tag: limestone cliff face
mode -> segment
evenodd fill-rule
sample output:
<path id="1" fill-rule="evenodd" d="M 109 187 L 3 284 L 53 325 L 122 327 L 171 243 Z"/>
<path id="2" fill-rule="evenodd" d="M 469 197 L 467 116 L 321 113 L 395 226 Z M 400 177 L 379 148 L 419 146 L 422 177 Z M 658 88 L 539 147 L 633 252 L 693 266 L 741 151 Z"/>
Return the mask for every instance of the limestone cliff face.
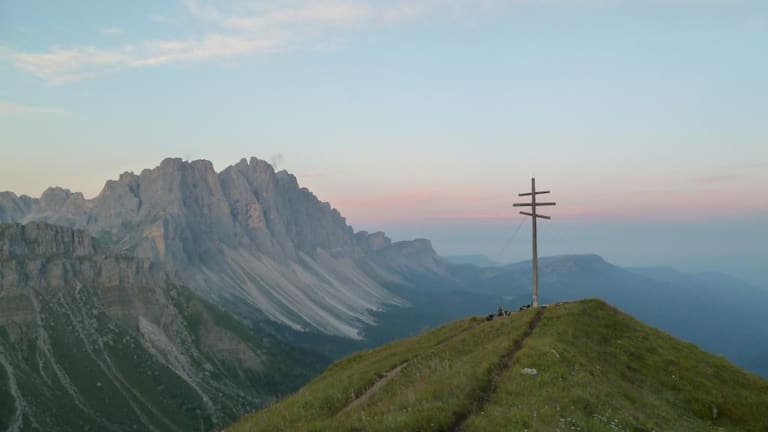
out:
<path id="1" fill-rule="evenodd" d="M 252 157 L 249 163 L 244 159 L 237 164 L 222 171 L 220 175 L 222 190 L 231 209 L 232 217 L 241 245 L 252 243 L 260 253 L 265 253 L 274 258 L 284 258 L 297 259 L 301 253 L 314 255 L 317 250 L 329 251 L 334 253 L 352 255 L 356 252 L 353 232 L 341 215 L 327 203 L 322 202 L 307 189 L 299 186 L 296 177 L 284 171 L 275 173 L 270 164 Z M 242 241 L 242 236 L 247 237 L 249 241 Z"/>
<path id="2" fill-rule="evenodd" d="M 375 279 L 395 278 L 398 270 L 412 270 L 424 264 L 420 270 L 440 271 L 427 255 L 435 253 L 428 244 L 412 244 L 414 248 L 425 251 L 426 255 L 415 261 L 405 262 L 397 251 L 409 252 L 404 243 L 394 245 L 382 234 L 355 233 L 338 211 L 298 184 L 296 177 L 284 171 L 275 172 L 270 164 L 252 157 L 216 173 L 211 162 L 202 160 L 187 162 L 177 159 L 166 159 L 157 168 L 144 170 L 140 174 L 124 173 L 116 180 L 109 180 L 97 198 L 85 200 L 82 195 L 58 188 L 50 188 L 37 200 L 10 194 L 0 195 L 0 220 L 43 221 L 86 229 L 102 242 L 143 258 L 160 260 L 185 283 L 207 299 L 222 305 L 250 305 L 249 318 L 259 317 L 276 321 L 298 330 L 311 330 L 357 339 L 361 325 L 374 323 L 371 311 L 404 303 L 372 279 L 371 265 L 375 266 Z"/>
<path id="3" fill-rule="evenodd" d="M 393 242 L 382 233 L 376 233 L 368 236 L 367 240 L 368 246 L 367 260 L 374 264 L 376 268 L 395 274 L 429 273 L 435 276 L 450 277 L 445 265 L 434 250 L 430 241 L 426 239 L 417 239 L 410 241 L 403 241 Z M 359 236 L 357 241 L 361 241 Z"/>
<path id="4" fill-rule="evenodd" d="M 0 240 L 0 259 L 5 259 L 18 257 L 22 258 L 34 256 L 53 256 L 60 255 L 72 257 L 87 256 L 95 253 L 95 248 L 91 237 L 86 231 L 69 229 L 59 226 L 34 222 L 26 225 L 11 224 L 3 227 L 2 231 L 3 236 Z"/>
<path id="5" fill-rule="evenodd" d="M 391 239 L 386 236 L 384 232 L 379 231 L 371 234 L 366 231 L 361 231 L 355 234 L 355 239 L 359 247 L 367 252 L 373 252 L 382 250 L 388 248 L 392 245 Z"/>
<path id="6" fill-rule="evenodd" d="M 0 424 L 9 425 L 11 430 L 79 431 L 84 430 L 199 430 L 202 425 L 207 430 L 231 420 L 300 384 L 315 371 L 310 362 L 323 363 L 315 355 L 299 353 L 268 337 L 254 338 L 245 327 L 173 280 L 161 263 L 101 249 L 85 231 L 40 223 L 0 225 L 0 383 Z"/>

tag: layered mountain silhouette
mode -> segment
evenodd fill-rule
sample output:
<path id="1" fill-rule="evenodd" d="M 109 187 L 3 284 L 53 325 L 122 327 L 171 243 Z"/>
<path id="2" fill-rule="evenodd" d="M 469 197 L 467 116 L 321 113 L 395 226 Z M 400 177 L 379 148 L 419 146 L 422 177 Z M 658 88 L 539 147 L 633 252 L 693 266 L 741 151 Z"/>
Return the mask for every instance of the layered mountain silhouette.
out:
<path id="1" fill-rule="evenodd" d="M 0 223 L 39 221 L 87 230 L 101 245 L 159 263 L 194 292 L 253 326 L 334 357 L 396 338 L 412 335 L 451 319 L 503 307 L 514 308 L 529 302 L 530 262 L 501 266 L 476 266 L 477 260 L 439 259 L 428 240 L 393 242 L 383 233 L 354 232 L 339 212 L 298 184 L 297 178 L 285 171 L 276 172 L 269 163 L 255 158 L 245 159 L 217 173 L 208 160 L 187 162 L 175 157 L 139 174 L 127 173 L 107 182 L 99 195 L 91 200 L 62 188 L 50 187 L 39 199 L 0 192 Z M 594 254 L 541 258 L 541 294 L 543 301 L 558 301 L 597 296 L 622 307 L 646 321 L 728 357 L 746 367 L 768 376 L 768 333 L 761 324 L 763 310 L 768 307 L 768 294 L 733 278 L 718 274 L 688 275 L 669 269 L 624 269 L 608 263 Z"/>
<path id="2" fill-rule="evenodd" d="M 428 241 L 392 244 L 383 234 L 354 233 L 339 212 L 299 185 L 296 178 L 285 171 L 275 172 L 267 162 L 252 157 L 217 173 L 209 161 L 201 160 L 186 162 L 179 159 L 166 159 L 157 168 L 144 170 L 140 174 L 124 173 L 116 180 L 108 181 L 99 195 L 93 199 L 59 188 L 50 188 L 38 199 L 6 193 L 0 195 L 0 222 L 40 221 L 87 230 L 101 242 L 139 257 L 158 260 L 205 299 L 252 317 L 256 314 L 299 331 L 310 330 L 351 338 L 360 338 L 360 327 L 374 322 L 370 312 L 392 305 L 405 305 L 404 301 L 384 288 L 380 282 L 398 280 L 391 270 L 419 266 L 429 270 L 437 258 Z M 418 262 L 403 258 L 402 251 L 421 256 Z"/>

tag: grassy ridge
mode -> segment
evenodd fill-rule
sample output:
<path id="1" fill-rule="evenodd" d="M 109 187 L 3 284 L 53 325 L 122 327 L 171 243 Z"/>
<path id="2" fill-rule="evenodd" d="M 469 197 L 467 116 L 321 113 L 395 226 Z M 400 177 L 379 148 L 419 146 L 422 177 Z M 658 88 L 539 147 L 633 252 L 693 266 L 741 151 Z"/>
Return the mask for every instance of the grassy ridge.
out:
<path id="1" fill-rule="evenodd" d="M 518 430 L 635 431 L 768 431 L 768 383 L 761 379 L 736 367 L 722 357 L 714 356 L 635 320 L 598 301 L 586 301 L 550 308 L 534 336 L 526 341 L 525 348 L 518 353 L 515 364 L 505 375 L 499 389 L 485 409 L 485 415 L 473 417 L 466 425 L 466 432 L 497 430 L 515 425 Z M 521 369 L 526 367 L 537 368 L 537 377 L 522 376 Z"/>
<path id="2" fill-rule="evenodd" d="M 529 337 L 522 339 L 535 313 L 531 310 L 490 322 L 474 319 L 455 322 L 423 335 L 354 355 L 331 366 L 326 372 L 296 394 L 229 427 L 231 431 L 287 430 L 296 431 L 445 431 L 449 430 L 476 431 L 768 431 L 768 386 L 767 382 L 691 345 L 645 325 L 599 301 L 588 300 L 547 308 L 538 326 Z M 523 342 L 507 367 L 499 366 L 519 340 Z M 387 380 L 371 394 L 364 393 L 385 375 Z M 525 367 L 538 369 L 533 377 L 520 373 Z M 386 374 L 402 364 L 397 374 Z M 349 405 L 365 394 L 363 400 Z"/>
<path id="3" fill-rule="evenodd" d="M 448 427 L 471 408 L 500 359 L 524 333 L 527 324 L 533 316 L 533 312 L 525 312 L 504 320 L 497 320 L 489 323 L 477 318 L 456 322 L 439 328 L 428 334 L 394 343 L 381 348 L 356 354 L 331 366 L 323 375 L 286 400 L 249 417 L 231 428 L 232 431 L 249 430 L 304 430 L 308 431 L 343 430 L 440 430 Z M 362 395 L 389 371 L 400 365 L 404 365 L 400 372 L 376 393 L 354 409 L 342 412 L 344 408 Z"/>

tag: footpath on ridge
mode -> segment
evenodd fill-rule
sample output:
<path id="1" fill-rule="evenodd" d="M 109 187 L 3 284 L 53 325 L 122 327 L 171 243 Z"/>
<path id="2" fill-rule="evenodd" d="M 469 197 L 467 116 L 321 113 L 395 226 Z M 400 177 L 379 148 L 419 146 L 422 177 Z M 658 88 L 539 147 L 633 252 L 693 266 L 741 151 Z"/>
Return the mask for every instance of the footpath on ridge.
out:
<path id="1" fill-rule="evenodd" d="M 542 318 L 545 308 L 539 308 L 529 322 L 525 331 L 521 337 L 517 339 L 508 352 L 504 353 L 500 358 L 493 372 L 485 383 L 473 406 L 457 418 L 452 426 L 447 430 L 455 432 L 461 432 L 467 420 L 477 413 L 481 412 L 492 396 L 496 391 L 501 375 L 511 367 L 515 356 L 522 348 L 524 342 L 535 330 Z M 385 385 L 399 374 L 414 358 L 400 364 L 387 372 L 361 395 L 352 401 L 336 415 L 344 414 L 364 403 L 372 397 Z M 441 345 L 465 333 L 471 327 L 459 333 L 452 335 L 445 340 L 441 341 Z"/>
<path id="2" fill-rule="evenodd" d="M 497 389 L 499 379 L 512 365 L 515 355 L 522 349 L 524 341 L 531 335 L 538 325 L 542 318 L 544 312 L 544 308 L 538 308 L 535 314 L 529 323 L 525 333 L 518 339 L 515 342 L 511 349 L 501 357 L 497 366 L 489 378 L 472 408 L 458 417 L 453 426 L 448 429 L 453 432 L 461 432 L 465 423 L 473 416 L 478 413 L 483 411 L 483 409 Z"/>
<path id="3" fill-rule="evenodd" d="M 398 375 L 400 371 L 418 356 L 407 360 L 394 368 L 386 372 L 382 378 L 381 378 L 360 396 L 355 399 L 344 408 L 337 415 L 343 414 L 349 411 L 363 403 L 377 393 L 385 384 Z M 471 326 L 438 342 L 440 346 L 452 340 L 465 333 L 475 326 Z"/>

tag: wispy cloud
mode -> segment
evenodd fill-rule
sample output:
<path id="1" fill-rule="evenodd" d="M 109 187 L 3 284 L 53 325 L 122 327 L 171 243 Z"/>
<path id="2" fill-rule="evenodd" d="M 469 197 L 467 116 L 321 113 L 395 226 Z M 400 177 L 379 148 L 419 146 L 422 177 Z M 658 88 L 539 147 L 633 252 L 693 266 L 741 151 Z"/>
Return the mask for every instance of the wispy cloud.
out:
<path id="1" fill-rule="evenodd" d="M 11 53 L 10 58 L 16 67 L 53 84 L 62 84 L 90 78 L 124 69 L 175 63 L 175 62 L 220 59 L 259 52 L 269 52 L 276 49 L 276 40 L 262 40 L 235 35 L 209 34 L 201 38 L 186 40 L 156 40 L 145 42 L 139 45 L 125 45 L 117 48 L 105 49 L 89 46 L 66 49 L 54 48 L 44 53 Z"/>
<path id="2" fill-rule="evenodd" d="M 328 1 L 296 3 L 263 10 L 258 13 L 248 13 L 247 9 L 225 12 L 214 5 L 196 0 L 185 0 L 185 4 L 190 13 L 199 19 L 232 29 L 254 31 L 296 25 L 361 27 L 375 23 L 398 22 L 422 16 L 434 8 L 435 2 L 426 1 L 406 3 L 391 2 L 377 5 L 369 2 L 353 1 Z"/>
<path id="3" fill-rule="evenodd" d="M 63 114 L 66 112 L 57 108 L 43 107 L 0 101 L 0 116 L 23 115 L 52 115 Z"/>
<path id="4" fill-rule="evenodd" d="M 480 10 L 496 2 L 492 0 L 482 0 L 470 3 L 466 0 L 421 0 L 411 1 L 399 0 L 390 2 L 335 0 L 279 0 L 272 2 L 252 1 L 227 4 L 200 0 L 182 0 L 188 16 L 205 29 L 196 37 L 137 41 L 119 46 L 103 47 L 92 45 L 66 47 L 56 46 L 42 52 L 6 51 L 1 56 L 18 68 L 52 84 L 60 84 L 87 79 L 130 68 L 153 66 L 181 62 L 200 62 L 275 52 L 279 50 L 296 48 L 308 43 L 316 45 L 327 35 L 338 36 L 339 32 L 361 30 L 379 26 L 394 25 L 438 14 L 457 15 L 469 4 Z M 150 18 L 158 24 L 168 24 L 178 19 L 155 15 Z M 119 27 L 109 27 L 102 30 L 102 34 L 114 36 L 124 33 Z"/>
<path id="5" fill-rule="evenodd" d="M 109 27 L 101 29 L 101 33 L 104 35 L 109 36 L 118 36 L 123 34 L 123 30 L 121 28 L 117 27 Z"/>

